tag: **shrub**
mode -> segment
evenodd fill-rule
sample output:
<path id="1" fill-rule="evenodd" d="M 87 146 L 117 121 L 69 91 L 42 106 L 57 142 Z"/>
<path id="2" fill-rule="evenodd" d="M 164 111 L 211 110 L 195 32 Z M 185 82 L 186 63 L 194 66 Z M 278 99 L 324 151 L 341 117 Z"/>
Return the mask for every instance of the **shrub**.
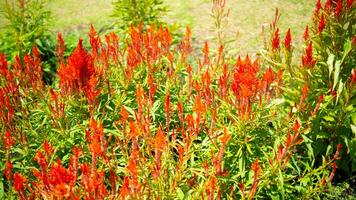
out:
<path id="1" fill-rule="evenodd" d="M 24 56 L 24 55 L 30 53 L 35 44 L 38 50 L 41 55 L 43 63 L 44 79 L 47 83 L 51 83 L 53 78 L 53 74 L 56 68 L 55 47 L 55 38 L 52 37 L 49 30 L 51 18 L 51 14 L 46 6 L 46 2 L 42 0 L 25 0 L 9 1 L 5 0 L 3 4 L 1 9 L 0 9 L 2 17 L 4 17 L 4 25 L 1 29 L 0 34 L 0 52 L 5 53 L 8 59 L 13 60 L 18 54 L 21 60 Z"/>
<path id="2" fill-rule="evenodd" d="M 132 25 L 136 27 L 141 23 L 142 23 L 144 27 L 148 26 L 152 24 L 157 24 L 155 25 L 161 24 L 160 18 L 167 8 L 163 4 L 163 0 L 118 0 L 113 2 L 114 8 L 113 17 L 117 19 L 116 25 L 118 26 L 119 30 L 123 30 L 124 32 Z"/>

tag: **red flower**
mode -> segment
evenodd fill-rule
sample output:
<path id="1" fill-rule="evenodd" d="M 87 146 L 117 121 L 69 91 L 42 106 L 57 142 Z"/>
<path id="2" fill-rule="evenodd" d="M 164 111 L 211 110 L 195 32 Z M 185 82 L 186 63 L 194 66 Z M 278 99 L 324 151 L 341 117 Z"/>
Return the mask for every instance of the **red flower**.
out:
<path id="1" fill-rule="evenodd" d="M 68 170 L 64 167 L 62 165 L 60 160 L 58 158 L 57 163 L 54 164 L 49 171 L 48 176 L 49 182 L 51 185 L 55 185 L 68 184 L 74 181 L 74 175 Z M 65 191 L 65 193 L 67 192 L 69 191 Z M 63 192 L 63 190 L 60 191 Z M 62 193 L 61 195 L 63 195 Z"/>
<path id="2" fill-rule="evenodd" d="M 322 6 L 321 4 L 321 0 L 318 0 L 315 6 L 314 13 L 314 17 L 316 18 L 319 14 L 319 12 Z"/>
<path id="3" fill-rule="evenodd" d="M 244 61 L 239 57 L 235 66 L 235 70 L 231 87 L 235 95 L 235 100 L 237 108 L 238 106 L 239 116 L 243 116 L 246 114 L 250 114 L 251 108 L 251 101 L 255 96 L 257 94 L 257 90 L 259 86 L 259 81 L 257 75 L 258 70 L 259 72 L 258 62 L 257 58 L 253 63 L 247 55 Z"/>
<path id="4" fill-rule="evenodd" d="M 335 0 L 326 0 L 325 4 L 324 5 L 324 9 L 329 15 L 330 13 L 333 8 L 333 2 L 331 2 Z"/>
<path id="5" fill-rule="evenodd" d="M 67 65 L 61 64 L 58 71 L 60 82 L 59 80 L 59 85 L 63 94 L 72 94 L 76 92 L 81 93 L 89 82 L 91 76 L 95 76 L 95 72 L 92 55 L 88 54 L 83 46 L 83 41 L 81 38 L 78 43 L 77 47 L 74 51 L 69 57 L 66 64 Z"/>
<path id="6" fill-rule="evenodd" d="M 52 156 L 52 155 L 54 151 L 54 150 L 51 144 L 49 143 L 45 140 L 43 144 L 43 149 L 46 153 L 48 157 Z"/>
<path id="7" fill-rule="evenodd" d="M 298 132 L 298 131 L 300 127 L 300 123 L 299 120 L 296 120 L 295 124 L 293 128 L 294 135 L 295 134 Z"/>
<path id="8" fill-rule="evenodd" d="M 291 49 L 291 34 L 290 29 L 288 29 L 284 42 L 284 44 L 287 50 L 290 51 Z"/>
<path id="9" fill-rule="evenodd" d="M 101 47 L 101 41 L 99 35 L 98 37 L 95 29 L 93 25 L 91 25 L 90 28 L 89 34 L 88 34 L 90 39 L 90 43 L 92 50 L 92 55 L 94 59 L 96 59 L 98 55 L 99 51 Z"/>
<path id="10" fill-rule="evenodd" d="M 354 84 L 356 84 L 356 69 L 352 69 L 351 76 L 351 82 Z"/>
<path id="11" fill-rule="evenodd" d="M 279 48 L 279 28 L 277 28 L 274 33 L 274 37 L 272 41 L 272 50 L 275 50 Z"/>
<path id="12" fill-rule="evenodd" d="M 57 56 L 59 57 L 59 62 L 62 63 L 64 62 L 65 47 L 65 43 L 63 39 L 61 34 L 59 33 L 57 37 L 58 43 L 59 43 L 57 48 L 56 49 Z"/>
<path id="13" fill-rule="evenodd" d="M 99 87 L 99 89 L 96 89 L 98 83 L 98 79 L 94 76 L 91 76 L 89 80 L 87 82 L 84 88 L 84 92 L 89 104 L 94 104 L 101 91 Z"/>
<path id="14" fill-rule="evenodd" d="M 320 35 L 323 30 L 324 30 L 325 26 L 325 19 L 324 14 L 322 14 L 319 22 L 318 29 Z"/>
<path id="15" fill-rule="evenodd" d="M 306 26 L 305 31 L 303 37 L 304 41 L 307 41 L 309 37 L 309 28 L 310 27 Z"/>
<path id="16" fill-rule="evenodd" d="M 22 176 L 22 175 L 17 172 L 14 175 L 14 188 L 17 192 L 21 193 L 19 192 L 23 191 L 24 187 L 24 183 L 26 182 L 26 178 Z"/>
<path id="17" fill-rule="evenodd" d="M 303 87 L 302 91 L 302 95 L 300 101 L 299 106 L 300 108 L 307 97 L 309 89 L 307 84 L 306 83 Z"/>
<path id="18" fill-rule="evenodd" d="M 2 76 L 6 78 L 8 71 L 8 65 L 5 54 L 1 53 L 3 54 L 0 54 L 0 71 L 2 75 Z"/>
<path id="19" fill-rule="evenodd" d="M 356 0 L 347 0 L 346 3 L 347 6 L 350 10 L 352 8 L 355 1 Z"/>
<path id="20" fill-rule="evenodd" d="M 308 68 L 313 68 L 315 66 L 316 62 L 315 58 L 314 60 L 313 57 L 313 53 L 312 42 L 310 41 L 308 46 L 305 52 L 305 55 L 302 56 L 302 63 L 303 67 Z"/>
<path id="21" fill-rule="evenodd" d="M 336 6 L 334 13 L 335 18 L 336 17 L 339 17 L 342 12 L 343 6 L 343 0 L 338 0 Z"/>
<path id="22" fill-rule="evenodd" d="M 125 123 L 129 116 L 129 114 L 125 108 L 126 107 L 122 106 L 120 111 L 121 119 L 122 122 Z"/>
<path id="23" fill-rule="evenodd" d="M 7 180 L 10 180 L 11 179 L 12 169 L 13 166 L 10 160 L 7 160 L 5 169 L 4 170 L 4 174 Z"/>
<path id="24" fill-rule="evenodd" d="M 124 177 L 124 181 L 120 190 L 121 199 L 124 200 L 125 200 L 128 194 L 130 194 L 130 188 L 129 179 L 128 177 Z"/>
<path id="25" fill-rule="evenodd" d="M 5 137 L 3 142 L 7 150 L 10 150 L 13 145 L 15 144 L 15 140 L 13 139 L 9 130 L 6 130 L 4 134 Z"/>

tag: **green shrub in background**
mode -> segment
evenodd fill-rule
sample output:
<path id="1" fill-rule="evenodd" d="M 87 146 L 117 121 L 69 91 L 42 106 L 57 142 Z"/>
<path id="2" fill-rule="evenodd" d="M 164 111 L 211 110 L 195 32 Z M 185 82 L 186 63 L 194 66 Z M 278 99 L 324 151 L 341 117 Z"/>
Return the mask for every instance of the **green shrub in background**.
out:
<path id="1" fill-rule="evenodd" d="M 49 11 L 45 7 L 45 1 L 39 0 L 29 0 L 8 1 L 6 0 L 1 10 L 2 17 L 6 19 L 1 29 L 0 42 L 1 42 L 0 51 L 6 53 L 11 59 L 16 55 L 20 55 L 21 58 L 25 53 L 29 53 L 33 46 L 36 41 L 42 39 L 48 35 L 50 18 L 51 16 Z"/>
<path id="2" fill-rule="evenodd" d="M 118 0 L 113 2 L 114 8 L 113 17 L 118 19 L 116 24 L 117 28 L 121 30 L 125 30 L 133 24 L 136 28 L 141 22 L 144 27 L 151 24 L 159 24 L 161 23 L 160 19 L 162 15 L 167 9 L 163 4 L 163 0 Z"/>
<path id="3" fill-rule="evenodd" d="M 0 52 L 5 53 L 8 59 L 12 60 L 17 54 L 22 58 L 25 54 L 30 53 L 33 46 L 36 45 L 41 55 L 41 58 L 43 62 L 43 77 L 46 82 L 50 84 L 56 67 L 55 48 L 55 37 L 51 36 L 49 29 L 51 20 L 51 13 L 46 6 L 46 1 L 42 0 L 24 0 L 10 1 L 6 0 L 2 5 L 0 15 L 5 19 L 3 24 L 1 25 L 0 34 Z"/>

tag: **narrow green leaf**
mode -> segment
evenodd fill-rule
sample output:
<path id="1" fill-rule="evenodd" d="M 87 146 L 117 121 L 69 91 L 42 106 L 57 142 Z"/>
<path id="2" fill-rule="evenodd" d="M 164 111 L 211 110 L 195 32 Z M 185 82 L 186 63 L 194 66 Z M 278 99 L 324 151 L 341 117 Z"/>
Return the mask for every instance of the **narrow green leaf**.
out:
<path id="1" fill-rule="evenodd" d="M 344 43 L 343 52 L 344 52 L 341 62 L 342 63 L 352 49 L 352 44 L 351 40 L 349 40 Z"/>
<path id="2" fill-rule="evenodd" d="M 330 78 L 333 71 L 334 66 L 334 62 L 335 56 L 334 54 L 330 54 L 328 58 L 327 65 L 328 63 L 329 74 L 329 78 Z"/>
<path id="3" fill-rule="evenodd" d="M 337 60 L 335 64 L 334 78 L 333 81 L 333 89 L 334 91 L 337 84 L 339 81 L 339 76 L 340 72 L 341 62 L 340 60 Z"/>
<path id="4" fill-rule="evenodd" d="M 4 182 L 0 181 L 0 199 L 4 199 L 4 190 L 3 183 Z"/>
<path id="5" fill-rule="evenodd" d="M 343 90 L 343 88 L 344 84 L 343 84 L 342 80 L 340 80 L 339 85 L 337 90 L 337 94 L 336 103 L 337 105 L 340 96 Z"/>

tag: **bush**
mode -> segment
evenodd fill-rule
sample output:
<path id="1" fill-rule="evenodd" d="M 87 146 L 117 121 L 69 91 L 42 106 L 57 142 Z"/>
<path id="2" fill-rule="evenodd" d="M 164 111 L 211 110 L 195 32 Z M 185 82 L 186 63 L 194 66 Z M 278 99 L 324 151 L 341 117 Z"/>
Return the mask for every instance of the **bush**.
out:
<path id="1" fill-rule="evenodd" d="M 46 6 L 46 2 L 42 0 L 18 0 L 16 1 L 5 1 L 1 9 L 1 14 L 4 19 L 4 25 L 1 29 L 0 34 L 0 52 L 5 53 L 8 59 L 13 60 L 18 54 L 21 60 L 24 56 L 24 55 L 30 53 L 34 45 L 36 45 L 42 58 L 43 63 L 44 77 L 45 82 L 50 84 L 53 78 L 53 74 L 56 68 L 55 47 L 55 38 L 52 37 L 49 30 L 51 18 L 51 13 Z"/>
<path id="2" fill-rule="evenodd" d="M 144 27 L 154 24 L 158 25 L 161 24 L 160 18 L 167 8 L 163 4 L 163 0 L 118 0 L 113 2 L 114 8 L 113 17 L 118 19 L 116 23 L 115 23 L 119 30 L 123 30 L 125 33 L 132 24 L 136 28 L 141 22 Z"/>

